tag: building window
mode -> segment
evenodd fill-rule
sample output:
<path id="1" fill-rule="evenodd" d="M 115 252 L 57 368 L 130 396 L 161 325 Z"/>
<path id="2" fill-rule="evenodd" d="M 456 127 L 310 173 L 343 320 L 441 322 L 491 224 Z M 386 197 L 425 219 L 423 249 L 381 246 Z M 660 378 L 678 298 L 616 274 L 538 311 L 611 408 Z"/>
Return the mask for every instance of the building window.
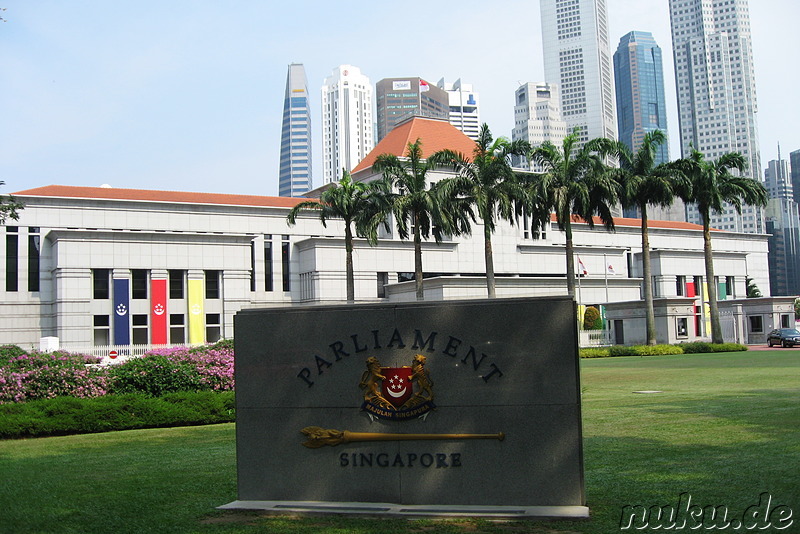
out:
<path id="1" fill-rule="evenodd" d="M 697 296 L 701 297 L 701 300 L 705 300 L 705 295 L 703 285 L 703 276 L 694 276 L 693 279 L 695 290 Z"/>
<path id="2" fill-rule="evenodd" d="M 215 343 L 221 339 L 221 315 L 217 313 L 206 314 L 206 341 L 209 343 Z"/>
<path id="3" fill-rule="evenodd" d="M 255 293 L 257 284 L 256 281 L 256 244 L 255 240 L 251 241 L 250 254 L 251 258 L 250 259 L 251 266 L 250 275 L 250 291 Z"/>
<path id="4" fill-rule="evenodd" d="M 790 328 L 790 315 L 788 314 L 781 314 L 781 327 L 784 328 Z"/>
<path id="5" fill-rule="evenodd" d="M 147 287 L 148 271 L 141 269 L 134 269 L 132 272 L 132 280 L 131 284 L 132 290 L 132 299 L 148 299 L 148 294 Z"/>
<path id="6" fill-rule="evenodd" d="M 184 314 L 170 314 L 169 319 L 170 326 L 169 330 L 170 344 L 181 344 L 185 343 L 185 318 Z"/>
<path id="7" fill-rule="evenodd" d="M 168 270 L 169 282 L 169 299 L 184 299 L 185 275 L 185 270 Z"/>
<path id="8" fill-rule="evenodd" d="M 131 318 L 132 320 L 132 343 L 135 345 L 143 345 L 148 343 L 148 315 L 144 314 L 133 314 Z"/>
<path id="9" fill-rule="evenodd" d="M 389 283 L 388 276 L 388 272 L 377 272 L 377 298 L 386 298 L 386 291 L 385 286 Z"/>
<path id="10" fill-rule="evenodd" d="M 15 226 L 6 227 L 7 232 L 6 241 L 6 291 L 10 292 L 14 292 L 18 291 L 18 259 L 19 249 L 18 251 L 19 242 L 17 233 L 19 228 Z"/>
<path id="11" fill-rule="evenodd" d="M 282 289 L 286 292 L 290 291 L 290 243 L 288 242 L 289 236 L 284 234 L 282 237 L 282 246 L 281 250 L 282 258 Z"/>
<path id="12" fill-rule="evenodd" d="M 680 275 L 676 277 L 676 296 L 685 296 L 686 276 Z"/>
<path id="13" fill-rule="evenodd" d="M 763 317 L 759 315 L 754 315 L 752 316 L 748 316 L 749 321 L 750 325 L 750 333 L 763 333 Z"/>
<path id="14" fill-rule="evenodd" d="M 110 299 L 110 279 L 111 269 L 92 269 L 93 289 L 93 299 Z"/>
<path id="15" fill-rule="evenodd" d="M 93 342 L 94 346 L 105 346 L 110 344 L 110 320 L 108 315 L 93 315 Z"/>
<path id="16" fill-rule="evenodd" d="M 272 241 L 272 235 L 264 235 L 264 252 L 265 274 L 265 290 L 271 293 L 274 289 L 273 280 L 273 264 Z"/>
<path id="17" fill-rule="evenodd" d="M 726 279 L 726 295 L 732 297 L 734 294 L 734 277 L 732 276 L 727 276 Z"/>
<path id="18" fill-rule="evenodd" d="M 216 270 L 205 270 L 205 299 L 220 299 L 220 271 Z"/>
<path id="19" fill-rule="evenodd" d="M 38 227 L 29 227 L 28 250 L 28 291 L 32 292 L 36 292 L 40 291 L 40 239 Z"/>
<path id="20" fill-rule="evenodd" d="M 688 337 L 688 317 L 677 317 L 677 326 L 676 333 L 678 338 L 684 338 Z"/>

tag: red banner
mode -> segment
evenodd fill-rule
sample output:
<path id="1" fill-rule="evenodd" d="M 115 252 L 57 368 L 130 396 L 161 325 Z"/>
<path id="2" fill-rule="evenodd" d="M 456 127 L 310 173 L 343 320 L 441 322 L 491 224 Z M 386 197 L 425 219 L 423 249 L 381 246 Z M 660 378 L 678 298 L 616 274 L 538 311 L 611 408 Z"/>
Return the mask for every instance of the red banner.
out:
<path id="1" fill-rule="evenodd" d="M 151 344 L 168 344 L 167 301 L 167 280 L 152 279 L 151 282 Z"/>
<path id="2" fill-rule="evenodd" d="M 694 282 L 687 282 L 686 285 L 686 296 L 689 297 L 695 297 L 696 295 L 696 290 Z"/>

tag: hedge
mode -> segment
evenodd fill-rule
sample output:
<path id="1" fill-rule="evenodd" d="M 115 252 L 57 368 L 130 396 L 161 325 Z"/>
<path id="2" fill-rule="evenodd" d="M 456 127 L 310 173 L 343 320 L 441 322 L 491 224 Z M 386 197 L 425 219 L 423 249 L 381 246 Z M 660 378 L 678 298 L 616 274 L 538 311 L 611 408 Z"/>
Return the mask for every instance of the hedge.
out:
<path id="1" fill-rule="evenodd" d="M 88 398 L 79 398 L 66 396 L 0 405 L 0 438 L 19 438 L 101 432 L 117 430 L 210 424 L 235 421 L 234 391 L 215 392 L 211 391 L 191 392 L 168 393 L 160 398 L 139 394 L 110 395 Z"/>
<path id="2" fill-rule="evenodd" d="M 744 351 L 748 350 L 746 345 L 731 343 L 714 344 L 706 342 L 692 342 L 673 345 L 662 344 L 658 345 L 636 345 L 632 346 L 616 345 L 610 347 L 582 348 L 579 352 L 581 358 L 613 357 L 620 356 L 636 356 L 669 355 L 703 353 Z"/>

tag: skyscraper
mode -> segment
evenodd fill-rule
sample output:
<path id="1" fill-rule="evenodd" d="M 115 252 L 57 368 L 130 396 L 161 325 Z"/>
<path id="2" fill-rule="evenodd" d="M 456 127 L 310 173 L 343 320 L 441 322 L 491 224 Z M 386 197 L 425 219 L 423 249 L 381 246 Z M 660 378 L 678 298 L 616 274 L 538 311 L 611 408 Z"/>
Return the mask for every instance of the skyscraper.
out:
<path id="1" fill-rule="evenodd" d="M 567 133 L 567 127 L 561 115 L 559 91 L 557 85 L 543 82 L 530 82 L 521 85 L 515 92 L 514 123 L 514 128 L 512 132 L 512 140 L 525 140 L 534 147 L 539 146 L 546 141 L 560 147 Z M 539 171 L 543 170 L 535 167 L 531 168 L 528 162 L 521 158 L 516 158 L 514 164 L 528 170 Z"/>
<path id="2" fill-rule="evenodd" d="M 764 184 L 768 192 L 770 198 L 783 198 L 794 199 L 793 186 L 790 175 L 788 162 L 780 157 L 780 150 L 778 153 L 778 160 L 770 160 L 765 171 L 765 179 Z"/>
<path id="3" fill-rule="evenodd" d="M 790 153 L 790 173 L 793 190 L 793 196 L 795 203 L 800 203 L 800 150 L 796 150 Z"/>
<path id="4" fill-rule="evenodd" d="M 307 81 L 303 64 L 292 63 L 288 67 L 281 136 L 280 162 L 279 173 L 279 196 L 299 196 L 308 191 L 312 188 L 312 164 L 311 119 Z"/>
<path id="5" fill-rule="evenodd" d="M 349 65 L 341 65 L 334 69 L 332 75 L 326 78 L 322 90 L 323 180 L 324 184 L 336 182 L 341 178 L 342 170 L 351 171 L 374 147 L 372 107 L 372 87 L 369 78 L 361 73 L 359 68 Z"/>
<path id="6" fill-rule="evenodd" d="M 659 129 L 668 136 L 661 49 L 656 43 L 650 32 L 631 31 L 621 38 L 617 50 L 613 55 L 619 140 L 626 144 L 635 153 L 640 146 L 646 133 Z M 656 154 L 656 164 L 669 161 L 668 143 L 664 142 Z"/>
<path id="7" fill-rule="evenodd" d="M 688 157 L 692 147 L 703 153 L 711 161 L 728 152 L 740 152 L 748 163 L 747 175 L 759 180 L 761 167 L 756 121 L 757 106 L 748 7 L 747 0 L 670 0 L 671 27 L 677 91 L 682 155 Z M 745 206 L 741 217 L 732 208 L 719 215 L 712 214 L 711 226 L 725 230 L 763 233 L 763 209 Z M 690 204 L 687 208 L 687 221 L 700 223 L 699 212 Z"/>
<path id="8" fill-rule="evenodd" d="M 447 83 L 443 77 L 437 84 L 437 87 L 446 91 L 449 99 L 449 122 L 473 140 L 477 141 L 480 129 L 479 95 L 473 88 L 472 84 L 465 84 L 459 79 L 452 83 Z"/>
<path id="9" fill-rule="evenodd" d="M 617 140 L 614 86 L 608 31 L 606 0 L 540 0 L 545 76 L 547 83 L 557 83 L 560 88 L 562 114 L 570 132 L 577 127 L 582 142 L 599 136 Z"/>
<path id="10" fill-rule="evenodd" d="M 382 139 L 399 123 L 415 115 L 425 117 L 449 119 L 449 101 L 447 93 L 443 90 L 418 77 L 407 77 L 405 78 L 388 78 L 380 80 L 376 85 L 376 104 L 377 138 L 378 142 Z"/>
<path id="11" fill-rule="evenodd" d="M 613 56 L 619 139 L 634 153 L 639 149 L 646 133 L 659 130 L 668 135 L 661 49 L 650 32 L 632 31 L 621 38 L 617 49 Z M 647 210 L 651 219 L 685 221 L 685 204 L 677 198 L 670 207 L 652 206 Z M 659 148 L 656 154 L 655 164 L 666 163 L 669 159 L 668 139 Z M 640 209 L 631 206 L 623 211 L 624 216 L 637 218 L 641 217 Z"/>
<path id="12" fill-rule="evenodd" d="M 800 295 L 800 218 L 795 200 L 788 162 L 781 158 L 780 146 L 778 146 L 778 160 L 769 160 L 765 175 L 765 183 L 770 199 L 765 214 L 765 232 L 770 234 L 768 259 L 770 276 L 770 291 L 772 295 Z"/>

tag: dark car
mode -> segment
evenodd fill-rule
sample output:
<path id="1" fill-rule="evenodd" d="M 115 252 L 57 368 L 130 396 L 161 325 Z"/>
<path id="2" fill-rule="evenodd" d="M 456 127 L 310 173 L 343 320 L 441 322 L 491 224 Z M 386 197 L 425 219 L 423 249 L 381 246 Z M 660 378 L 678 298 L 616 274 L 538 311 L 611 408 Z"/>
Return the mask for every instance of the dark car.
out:
<path id="1" fill-rule="evenodd" d="M 785 347 L 792 347 L 796 344 L 800 345 L 800 331 L 794 328 L 783 328 L 779 329 L 775 329 L 768 334 L 767 341 L 768 346 L 771 347 L 775 344 L 779 344 Z"/>

